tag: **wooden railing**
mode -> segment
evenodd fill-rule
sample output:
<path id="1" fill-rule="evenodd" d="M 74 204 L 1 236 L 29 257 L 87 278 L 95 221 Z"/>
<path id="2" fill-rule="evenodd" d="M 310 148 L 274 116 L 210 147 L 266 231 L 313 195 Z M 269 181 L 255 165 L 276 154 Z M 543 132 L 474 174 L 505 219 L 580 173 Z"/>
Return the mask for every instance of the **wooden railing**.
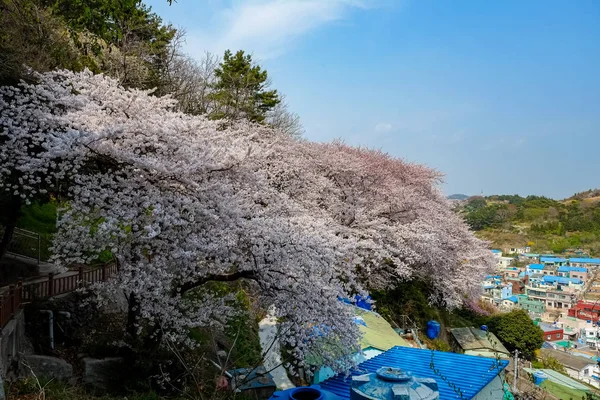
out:
<path id="1" fill-rule="evenodd" d="M 116 265 L 112 265 L 86 271 L 80 267 L 78 273 L 57 278 L 51 273 L 43 280 L 36 279 L 36 281 L 26 282 L 19 281 L 17 285 L 12 285 L 0 295 L 0 329 L 4 328 L 23 304 L 34 300 L 47 298 L 71 292 L 75 290 L 100 281 L 104 281 L 117 272 Z"/>

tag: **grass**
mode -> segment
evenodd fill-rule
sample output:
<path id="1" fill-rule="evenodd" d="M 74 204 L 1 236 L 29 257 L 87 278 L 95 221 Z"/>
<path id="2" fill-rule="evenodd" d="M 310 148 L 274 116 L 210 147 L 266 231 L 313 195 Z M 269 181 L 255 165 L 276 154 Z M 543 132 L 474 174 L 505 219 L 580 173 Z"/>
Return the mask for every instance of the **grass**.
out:
<path id="1" fill-rule="evenodd" d="M 106 395 L 96 396 L 88 392 L 83 388 L 79 386 L 73 386 L 63 382 L 54 380 L 48 380 L 41 378 L 39 382 L 33 377 L 28 377 L 5 387 L 8 398 L 18 400 L 36 400 L 40 399 L 51 400 L 159 400 L 161 399 L 184 400 L 180 398 L 172 398 L 160 397 L 156 392 L 135 393 L 119 396 Z M 43 393 L 43 397 L 39 395 Z"/>

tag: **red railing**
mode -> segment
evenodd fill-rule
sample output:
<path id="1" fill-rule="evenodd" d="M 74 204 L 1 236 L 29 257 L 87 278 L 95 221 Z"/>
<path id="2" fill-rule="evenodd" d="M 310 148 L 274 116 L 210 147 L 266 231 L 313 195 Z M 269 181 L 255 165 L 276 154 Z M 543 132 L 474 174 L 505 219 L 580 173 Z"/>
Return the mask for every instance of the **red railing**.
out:
<path id="1" fill-rule="evenodd" d="M 41 281 L 25 282 L 19 281 L 18 285 L 12 285 L 0 295 L 0 328 L 4 328 L 20 308 L 22 304 L 33 300 L 46 298 L 71 292 L 77 289 L 100 281 L 104 281 L 109 277 L 116 273 L 117 269 L 115 265 L 110 265 L 95 269 L 86 271 L 79 267 L 78 273 L 57 278 L 53 274 L 49 274 L 47 278 Z"/>

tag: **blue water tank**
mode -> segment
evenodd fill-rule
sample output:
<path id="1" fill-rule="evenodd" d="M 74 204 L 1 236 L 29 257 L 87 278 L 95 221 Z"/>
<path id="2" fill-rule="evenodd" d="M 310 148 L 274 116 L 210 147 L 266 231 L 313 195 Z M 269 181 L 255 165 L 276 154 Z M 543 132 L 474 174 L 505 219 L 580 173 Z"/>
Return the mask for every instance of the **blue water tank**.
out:
<path id="1" fill-rule="evenodd" d="M 337 400 L 341 400 L 340 397 L 328 391 L 324 390 L 318 385 L 313 385 L 306 387 L 299 387 L 276 392 L 268 399 L 271 400 Z"/>
<path id="2" fill-rule="evenodd" d="M 547 379 L 548 379 L 548 375 L 542 371 L 537 371 L 533 373 L 533 376 L 535 385 L 539 386 L 541 383 Z"/>
<path id="3" fill-rule="evenodd" d="M 483 325 L 479 328 L 483 331 L 486 331 L 487 333 L 488 329 L 487 325 Z"/>
<path id="4" fill-rule="evenodd" d="M 382 367 L 373 373 L 352 377 L 350 396 L 350 400 L 440 400 L 437 382 L 433 379 L 429 378 L 415 378 L 410 373 L 397 368 L 387 367 Z"/>
<path id="5" fill-rule="evenodd" d="M 426 334 L 428 338 L 433 340 L 434 339 L 438 338 L 440 333 L 440 325 L 437 321 L 431 320 L 427 323 L 427 325 Z"/>

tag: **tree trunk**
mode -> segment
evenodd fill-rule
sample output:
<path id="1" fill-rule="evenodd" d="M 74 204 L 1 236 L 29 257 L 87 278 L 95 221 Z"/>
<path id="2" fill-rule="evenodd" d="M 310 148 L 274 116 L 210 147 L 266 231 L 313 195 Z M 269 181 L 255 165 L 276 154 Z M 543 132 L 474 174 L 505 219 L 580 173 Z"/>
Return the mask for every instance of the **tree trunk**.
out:
<path id="1" fill-rule="evenodd" d="M 139 303 L 134 293 L 132 291 L 128 298 L 128 309 L 127 320 L 126 331 L 132 341 L 135 342 L 137 338 L 138 327 L 139 321 Z"/>
<path id="2" fill-rule="evenodd" d="M 0 242 L 0 259 L 4 257 L 8 249 L 13 236 L 14 231 L 19 218 L 21 205 L 21 199 L 12 199 L 8 201 L 5 215 L 6 217 L 6 221 L 4 227 L 4 232 L 2 238 Z"/>

